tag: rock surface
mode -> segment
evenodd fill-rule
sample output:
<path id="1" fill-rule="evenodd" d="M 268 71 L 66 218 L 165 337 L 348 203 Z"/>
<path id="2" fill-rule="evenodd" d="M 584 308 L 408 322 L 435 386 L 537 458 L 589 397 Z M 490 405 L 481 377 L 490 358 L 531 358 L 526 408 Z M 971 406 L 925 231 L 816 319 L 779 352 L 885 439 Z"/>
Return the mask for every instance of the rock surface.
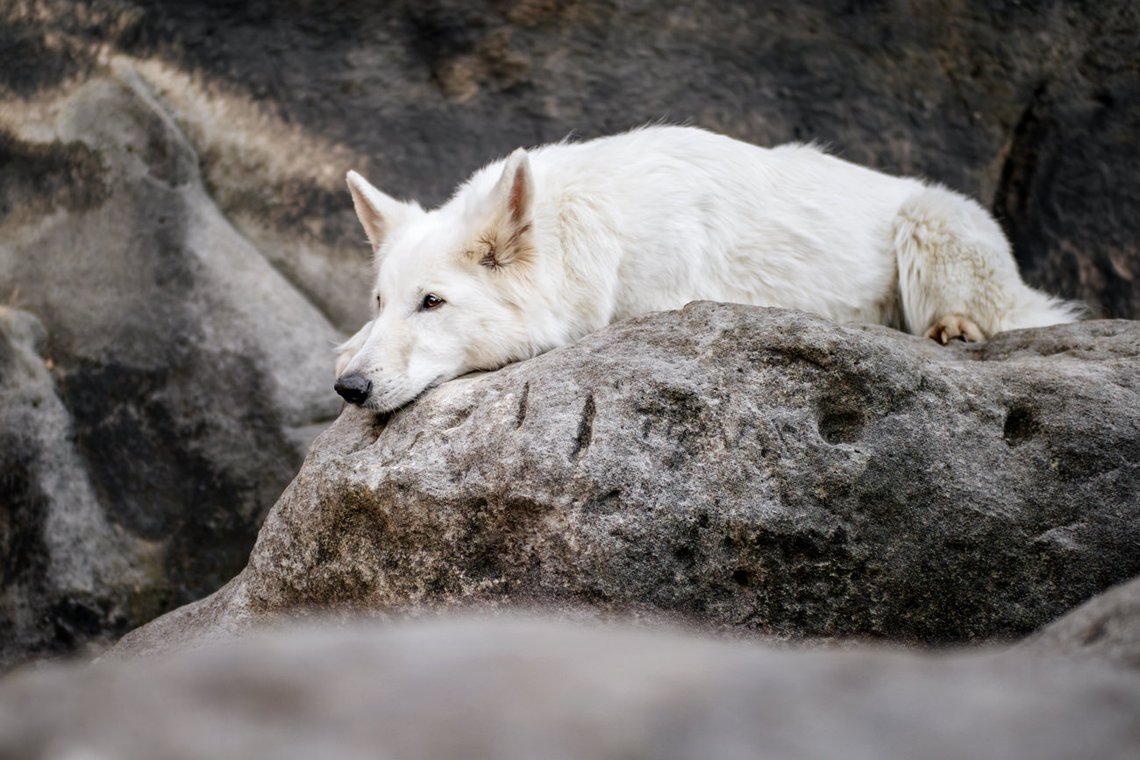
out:
<path id="1" fill-rule="evenodd" d="M 1134 758 L 1140 751 L 1140 678 L 1071 662 L 1005 654 L 929 656 L 871 651 L 791 652 L 642 631 L 578 628 L 528 621 L 467 621 L 279 633 L 154 660 L 97 663 L 93 668 L 19 674 L 0 684 L 0 756 L 15 757 L 213 758 L 217 757 L 470 759 L 723 758 L 890 760 L 894 758 L 1031 758 L 1035 760 Z"/>
<path id="2" fill-rule="evenodd" d="M 855 636 L 935 643 L 1024 635 L 1105 588 L 1140 573 L 1140 323 L 1106 321 L 1005 334 L 982 346 L 942 346 L 883 328 L 838 325 L 798 312 L 704 303 L 612 326 L 570 346 L 490 374 L 468 376 L 441 386 L 385 421 L 351 408 L 321 437 L 298 476 L 267 518 L 245 572 L 217 594 L 132 633 L 118 646 L 126 652 L 163 648 L 312 607 L 408 612 L 472 605 L 521 605 L 681 620 L 708 627 L 792 637 Z"/>
<path id="3" fill-rule="evenodd" d="M 156 547 L 118 531 L 108 520 L 77 449 L 69 415 L 56 393 L 48 370 L 39 354 L 47 338 L 43 324 L 30 314 L 0 307 L 0 581 L 0 660 L 13 658 L 25 649 L 40 650 L 74 646 L 101 632 L 122 634 L 133 621 L 144 620 L 162 610 L 151 608 L 147 616 L 132 615 L 131 600 L 137 599 L 134 589 L 145 584 L 153 565 L 162 562 Z"/>
<path id="4" fill-rule="evenodd" d="M 689 122 L 763 144 L 815 138 L 845 157 L 895 172 L 923 175 L 976 196 L 1003 220 L 1030 284 L 1086 300 L 1102 317 L 1140 316 L 1140 142 L 1139 6 L 1128 0 L 1002 4 L 973 0 L 916 9 L 898 1 L 841 4 L 815 0 L 784 7 L 712 1 L 500 0 L 363 3 L 157 3 L 150 0 L 10 0 L 0 6 L 0 301 L 36 314 L 48 331 L 42 354 L 67 419 L 51 404 L 20 412 L 31 427 L 70 430 L 79 468 L 64 478 L 91 492 L 128 550 L 122 577 L 94 581 L 91 595 L 31 625 L 7 620 L 9 652 L 64 647 L 129 625 L 213 589 L 242 565 L 261 516 L 294 471 L 310 435 L 336 411 L 327 387 L 328 343 L 362 323 L 368 310 L 366 250 L 343 185 L 344 170 L 355 166 L 391 193 L 436 202 L 481 163 L 521 145 L 611 132 L 658 119 Z M 16 468 L 1 506 L 13 535 L 36 534 L 42 514 L 19 506 L 28 490 Z M 6 582 L 1 591 L 16 607 L 41 609 L 43 600 L 22 599 Z M 19 462 L 24 452 L 0 451 L 0 462 Z M 127 604 L 113 588 L 138 588 Z M 90 555 L 78 563 L 102 567 L 108 560 Z M 0 436 L 23 441 L 23 428 Z"/>
<path id="5" fill-rule="evenodd" d="M 35 351 L 10 316 L 8 362 L 0 382 L 13 401 L 0 426 L 0 457 L 7 461 L 0 498 L 0 518 L 8 531 L 2 591 L 0 659 L 70 648 L 93 636 L 114 635 L 215 589 L 241 568 L 264 514 L 294 473 L 317 427 L 334 417 L 339 404 L 328 390 L 330 350 L 339 333 L 224 218 L 202 187 L 195 152 L 132 70 L 118 66 L 115 78 L 92 80 L 62 99 L 37 123 L 3 145 L 16 166 L 0 176 L 0 282 L 16 283 L 13 300 L 42 319 Z"/>

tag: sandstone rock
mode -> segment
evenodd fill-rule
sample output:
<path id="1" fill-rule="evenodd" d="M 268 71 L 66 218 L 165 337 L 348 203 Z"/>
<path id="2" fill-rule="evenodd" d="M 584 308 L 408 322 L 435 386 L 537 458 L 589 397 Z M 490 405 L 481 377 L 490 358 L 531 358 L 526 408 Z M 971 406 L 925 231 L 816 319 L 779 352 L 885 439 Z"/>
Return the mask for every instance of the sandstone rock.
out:
<path id="1" fill-rule="evenodd" d="M 466 759 L 725 758 L 890 760 L 894 758 L 1021 758 L 1036 760 L 1133 758 L 1140 750 L 1140 679 L 1084 664 L 1004 654 L 922 656 L 877 651 L 791 652 L 654 632 L 570 627 L 539 622 L 467 620 L 334 630 L 313 629 L 253 636 L 238 643 L 157 658 L 20 674 L 0 683 L 0 755 L 7 757 L 213 758 L 217 757 Z"/>
<path id="2" fill-rule="evenodd" d="M 501 370 L 448 382 L 386 420 L 349 408 L 319 440 L 299 474 L 267 519 L 245 571 L 218 594 L 129 635 L 119 647 L 128 652 L 159 648 L 309 607 L 411 612 L 471 605 L 522 605 L 681 620 L 702 626 L 791 637 L 856 636 L 939 643 L 1024 635 L 1094 594 L 1140 571 L 1140 423 L 1140 323 L 1105 321 L 1005 334 L 982 346 L 942 346 L 881 327 L 841 326 L 797 312 L 704 303 L 612 326 L 573 345 Z"/>
<path id="3" fill-rule="evenodd" d="M 335 415 L 337 402 L 329 390 L 330 348 L 339 335 L 226 221 L 201 187 L 196 154 L 132 70 L 120 66 L 114 79 L 91 79 L 0 146 L 12 161 L 0 176 L 0 282 L 16 284 L 7 296 L 47 325 L 36 357 L 25 338 L 6 351 L 19 362 L 0 380 L 17 401 L 4 417 L 0 457 L 9 462 L 0 512 L 12 540 L 4 557 L 4 653 L 69 647 L 108 630 L 114 634 L 215 589 L 242 566 L 261 519 L 294 472 L 317 429 Z M 40 599 L 31 590 L 39 584 L 49 595 Z"/>
<path id="4" fill-rule="evenodd" d="M 131 623 L 156 615 L 161 609 L 150 609 L 144 618 L 132 613 L 128 601 L 135 596 L 131 590 L 145 583 L 149 566 L 162 561 L 155 549 L 114 529 L 108 522 L 75 445 L 70 417 L 54 390 L 50 374 L 38 353 L 47 339 L 43 325 L 30 314 L 0 307 L 0 562 L 2 585 L 0 596 L 0 661 L 12 660 L 24 652 L 74 646 L 93 636 L 122 634 Z"/>
<path id="5" fill-rule="evenodd" d="M 45 348 L 85 472 L 82 476 L 127 542 L 150 541 L 157 557 L 124 619 L 86 601 L 63 628 L 127 625 L 211 590 L 240 567 L 262 513 L 292 473 L 309 438 L 334 411 L 326 379 L 327 343 L 360 325 L 367 311 L 367 256 L 342 183 L 345 169 L 355 166 L 393 194 L 439 202 L 470 170 L 520 145 L 612 132 L 659 119 L 689 122 L 763 144 L 815 138 L 845 157 L 891 171 L 922 175 L 975 195 L 1004 221 L 1030 284 L 1086 300 L 1102 316 L 1140 315 L 1139 182 L 1138 8 L 1127 0 L 1083 1 L 1048 7 L 971 1 L 915 10 L 907 4 L 805 2 L 789 8 L 724 2 L 466 1 L 339 3 L 319 10 L 299 3 L 145 3 L 132 0 L 44 1 L 0 4 L 0 301 L 33 311 L 48 327 Z M 1101 586 L 1100 580 L 1060 592 L 1058 610 Z M 717 608 L 728 588 L 690 606 Z M 1040 620 L 1031 613 L 1011 629 L 1026 630 Z M 231 268 L 246 273 L 229 281 L 217 271 Z M 883 481 L 911 487 L 897 472 Z"/>
<path id="6" fill-rule="evenodd" d="M 1140 577 L 1104 592 L 1032 636 L 1020 646 L 1029 651 L 1093 659 L 1140 671 Z"/>

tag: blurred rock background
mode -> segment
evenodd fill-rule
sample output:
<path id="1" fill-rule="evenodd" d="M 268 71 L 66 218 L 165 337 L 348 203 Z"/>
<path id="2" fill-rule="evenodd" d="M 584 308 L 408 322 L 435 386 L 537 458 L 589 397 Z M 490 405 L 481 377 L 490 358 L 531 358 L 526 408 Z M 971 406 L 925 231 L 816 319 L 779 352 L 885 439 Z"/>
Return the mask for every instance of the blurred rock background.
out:
<path id="1" fill-rule="evenodd" d="M 331 346 L 367 313 L 367 251 L 342 185 L 345 170 L 355 167 L 389 193 L 436 204 L 470 171 L 517 146 L 607 133 L 658 120 L 695 124 L 762 144 L 815 139 L 843 157 L 893 172 L 923 176 L 976 196 L 1003 221 L 1029 283 L 1088 303 L 1097 316 L 1135 318 L 1140 311 L 1140 33 L 1140 9 L 1132 2 L 806 2 L 794 4 L 524 0 L 393 2 L 83 2 L 0 0 L 0 606 L 0 658 L 7 661 L 99 642 L 214 590 L 242 569 L 263 516 L 296 471 L 313 435 L 336 416 L 340 404 L 331 391 Z"/>

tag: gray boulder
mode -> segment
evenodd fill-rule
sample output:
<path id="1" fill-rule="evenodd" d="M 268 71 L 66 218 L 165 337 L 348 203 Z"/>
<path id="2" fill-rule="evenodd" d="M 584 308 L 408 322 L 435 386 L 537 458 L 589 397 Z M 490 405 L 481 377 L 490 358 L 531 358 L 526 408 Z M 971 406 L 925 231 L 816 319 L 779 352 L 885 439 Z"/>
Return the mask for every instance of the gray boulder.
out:
<path id="1" fill-rule="evenodd" d="M 656 632 L 585 628 L 522 620 L 455 620 L 380 627 L 313 628 L 252 636 L 237 643 L 158 657 L 18 674 L 0 683 L 0 756 L 11 757 L 218 758 L 325 758 L 488 759 L 720 758 L 890 760 L 903 758 L 1046 760 L 1133 758 L 1140 752 L 1140 679 L 1091 666 L 1021 654 L 917 655 L 883 651 L 791 652 Z"/>
<path id="2" fill-rule="evenodd" d="M 900 2 L 839 4 L 814 0 L 779 8 L 711 0 L 654 2 L 437 0 L 372 4 L 236 3 L 42 0 L 0 5 L 0 301 L 35 312 L 48 330 L 45 352 L 84 474 L 114 528 L 153 547 L 154 560 L 130 602 L 72 602 L 38 622 L 36 640 L 51 649 L 119 630 L 214 589 L 242 566 L 263 513 L 293 473 L 311 434 L 336 412 L 325 375 L 328 343 L 361 324 L 367 312 L 367 250 L 343 188 L 344 171 L 355 166 L 391 193 L 435 203 L 481 163 L 521 145 L 608 133 L 655 120 L 684 121 L 763 144 L 815 138 L 847 158 L 890 171 L 925 176 L 976 196 L 1003 221 L 1030 284 L 1088 301 L 1101 316 L 1139 315 L 1140 180 L 1137 7 L 1128 0 L 1002 5 L 976 0 L 921 9 Z M 689 605 L 719 606 L 718 596 Z M 1064 588 L 1065 605 L 1079 596 Z"/>
<path id="3" fill-rule="evenodd" d="M 0 625 L 6 634 L 0 656 L 70 648 L 90 637 L 118 633 L 217 588 L 243 565 L 260 521 L 298 466 L 315 432 L 335 415 L 339 403 L 330 391 L 331 351 L 339 333 L 224 218 L 202 187 L 197 155 L 133 70 L 119 65 L 114 78 L 90 80 L 37 118 L 29 111 L 21 133 L 6 140 L 2 148 L 19 159 L 0 175 L 0 282 L 17 284 L 7 297 L 43 321 L 34 349 L 23 317 L 6 316 L 9 360 L 0 382 L 15 401 L 2 417 L 0 457 L 13 463 L 6 469 L 0 516 L 12 539 L 5 550 Z M 50 598 L 26 598 L 30 582 L 52 590 Z M 84 515 L 71 524 L 62 515 Z"/>
<path id="4" fill-rule="evenodd" d="M 1103 321 L 1004 334 L 984 345 L 940 345 L 884 328 L 839 325 L 799 312 L 701 303 L 611 326 L 571 346 L 501 370 L 448 382 L 386 419 L 350 408 L 319 438 L 301 471 L 268 517 L 245 570 L 220 592 L 128 635 L 119 646 L 125 652 L 169 647 L 308 608 L 404 612 L 460 607 L 517 605 L 686 622 L 709 628 L 789 637 L 856 636 L 935 644 L 1022 636 L 1140 569 L 1140 323 Z"/>
<path id="5" fill-rule="evenodd" d="M 102 506 L 75 442 L 71 418 L 57 395 L 49 372 L 39 354 L 47 340 L 44 326 L 31 314 L 0 307 L 0 555 L 2 586 L 0 597 L 0 661 L 12 659 L 26 651 L 75 646 L 104 631 L 123 632 L 134 620 L 128 600 L 138 597 L 132 590 L 147 585 L 150 567 L 160 560 L 154 547 L 115 529 Z"/>

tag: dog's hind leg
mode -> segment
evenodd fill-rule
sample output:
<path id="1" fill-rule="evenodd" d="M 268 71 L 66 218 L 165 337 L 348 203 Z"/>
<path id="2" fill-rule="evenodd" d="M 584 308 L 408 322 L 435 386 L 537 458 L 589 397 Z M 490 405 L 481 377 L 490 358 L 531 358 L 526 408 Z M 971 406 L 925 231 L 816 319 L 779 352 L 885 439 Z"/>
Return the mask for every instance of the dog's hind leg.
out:
<path id="1" fill-rule="evenodd" d="M 1008 242 L 995 220 L 978 203 L 944 188 L 930 185 L 903 203 L 894 227 L 894 247 L 898 264 L 900 301 L 907 330 L 945 343 L 952 339 L 976 341 L 1006 330 L 1076 321 L 1081 315 L 1080 307 L 1054 299 L 1028 287 L 1021 279 Z"/>

